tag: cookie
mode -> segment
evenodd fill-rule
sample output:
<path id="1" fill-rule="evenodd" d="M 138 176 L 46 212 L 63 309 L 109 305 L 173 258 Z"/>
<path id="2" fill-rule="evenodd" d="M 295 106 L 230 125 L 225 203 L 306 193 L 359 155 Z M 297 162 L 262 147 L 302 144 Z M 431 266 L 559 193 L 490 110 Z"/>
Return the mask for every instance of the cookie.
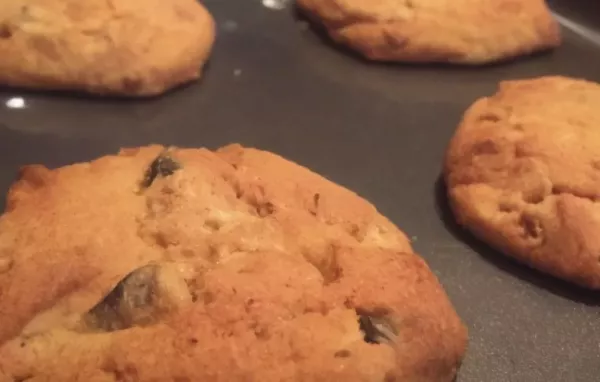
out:
<path id="1" fill-rule="evenodd" d="M 534 268 L 587 288 L 600 289 L 600 238 L 596 233 L 600 228 L 600 134 L 600 85 L 587 81 L 556 76 L 503 82 L 494 96 L 478 100 L 468 109 L 448 148 L 445 165 L 445 175 L 450 202 L 458 222 L 484 241 L 506 254 Z"/>
<path id="2" fill-rule="evenodd" d="M 560 27 L 553 18 L 544 0 L 335 0 L 297 0 L 297 4 L 310 18 L 323 25 L 333 40 L 354 50 L 368 59 L 378 61 L 429 63 L 446 63 L 474 65 L 496 62 L 556 47 L 560 44 Z"/>
<path id="3" fill-rule="evenodd" d="M 85 0 L 13 0 L 2 2 L 0 11 L 0 84 L 21 88 L 74 91 L 105 95 L 138 96 L 154 96 L 200 77 L 202 68 L 209 56 L 215 37 L 214 21 L 206 9 L 195 0 Z"/>
<path id="4" fill-rule="evenodd" d="M 363 381 L 450 382 L 456 374 L 466 347 L 466 330 L 437 280 L 421 257 L 415 255 L 406 236 L 367 201 L 307 169 L 268 152 L 232 145 L 214 151 L 153 146 L 123 150 L 117 155 L 53 170 L 37 165 L 24 167 L 8 194 L 6 211 L 0 220 L 0 380 L 107 381 Z"/>

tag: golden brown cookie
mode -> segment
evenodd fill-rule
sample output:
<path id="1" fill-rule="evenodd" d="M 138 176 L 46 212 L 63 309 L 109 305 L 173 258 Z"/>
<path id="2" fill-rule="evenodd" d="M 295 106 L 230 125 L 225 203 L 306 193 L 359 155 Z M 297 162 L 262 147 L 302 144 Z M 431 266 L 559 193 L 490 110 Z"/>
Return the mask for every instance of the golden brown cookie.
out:
<path id="1" fill-rule="evenodd" d="M 0 84 L 35 89 L 81 91 L 104 95 L 149 96 L 160 94 L 176 86 L 199 78 L 202 68 L 210 53 L 215 36 L 214 21 L 205 8 L 195 0 L 9 0 L 0 3 Z"/>
<path id="2" fill-rule="evenodd" d="M 239 382 L 244 381 L 358 381 L 451 382 L 465 352 L 466 331 L 437 280 L 423 260 L 413 252 L 406 236 L 364 199 L 304 168 L 271 153 L 230 145 L 214 152 L 204 149 L 169 149 L 156 146 L 122 150 L 119 155 L 52 170 L 39 166 L 26 166 L 8 196 L 6 213 L 0 218 L 0 363 L 0 381 L 173 381 Z"/>
<path id="3" fill-rule="evenodd" d="M 351 48 L 370 60 L 386 61 L 432 63 L 437 62 L 473 65 L 495 62 L 555 47 L 560 44 L 560 31 L 558 23 L 554 20 L 544 0 L 333 0 L 297 0 L 298 5 L 313 19 L 324 26 L 333 40 Z"/>
<path id="4" fill-rule="evenodd" d="M 543 77 L 535 79 L 502 82 L 496 95 L 478 100 L 466 113 L 448 148 L 445 166 L 445 174 L 450 201 L 458 222 L 486 242 L 518 260 L 542 271 L 588 288 L 600 289 L 600 210 L 600 85 L 595 83 L 562 77 Z"/>

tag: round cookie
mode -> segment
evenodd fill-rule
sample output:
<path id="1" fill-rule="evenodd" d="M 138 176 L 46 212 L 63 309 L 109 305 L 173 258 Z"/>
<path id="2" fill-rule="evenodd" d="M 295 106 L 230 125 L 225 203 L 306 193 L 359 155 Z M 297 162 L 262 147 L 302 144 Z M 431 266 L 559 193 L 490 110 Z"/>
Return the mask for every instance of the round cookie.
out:
<path id="1" fill-rule="evenodd" d="M 120 154 L 53 170 L 37 165 L 25 167 L 8 194 L 6 211 L 0 222 L 0 381 L 31 380 L 81 381 L 211 381 L 215 382 L 258 381 L 359 381 L 452 382 L 466 348 L 466 331 L 438 281 L 421 258 L 413 253 L 407 237 L 367 201 L 307 169 L 268 152 L 231 145 L 213 152 L 205 149 L 167 149 L 157 146 L 121 150 Z"/>
<path id="2" fill-rule="evenodd" d="M 206 9 L 195 0 L 85 0 L 12 0 L 1 2 L 0 11 L 0 84 L 31 89 L 79 91 L 103 95 L 146 96 L 158 95 L 172 88 L 199 78 L 202 68 L 210 53 L 215 37 L 214 21 Z"/>
<path id="3" fill-rule="evenodd" d="M 534 268 L 588 288 L 600 289 L 600 211 L 600 108 L 600 84 L 562 77 L 543 77 L 534 79 L 501 82 L 498 92 L 492 96 L 478 100 L 469 108 L 449 145 L 445 165 L 445 175 L 450 202 L 458 222 L 495 248 Z"/>
<path id="4" fill-rule="evenodd" d="M 312 19 L 323 25 L 333 40 L 351 48 L 368 59 L 382 61 L 431 63 L 435 62 L 474 65 L 495 62 L 555 47 L 560 44 L 560 31 L 558 23 L 554 20 L 544 0 L 321 0 L 297 0 L 297 4 Z"/>

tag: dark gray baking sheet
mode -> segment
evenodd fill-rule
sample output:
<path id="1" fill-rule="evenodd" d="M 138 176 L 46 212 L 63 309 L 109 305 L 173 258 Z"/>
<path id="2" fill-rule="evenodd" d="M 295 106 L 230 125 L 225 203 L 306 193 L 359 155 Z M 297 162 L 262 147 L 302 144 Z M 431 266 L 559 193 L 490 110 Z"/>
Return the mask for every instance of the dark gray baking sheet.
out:
<path id="1" fill-rule="evenodd" d="M 85 160 L 128 146 L 152 143 L 215 147 L 231 142 L 272 150 L 309 167 L 365 196 L 413 238 L 415 248 L 424 256 L 438 276 L 470 330 L 470 347 L 458 382 L 600 382 L 600 295 L 578 290 L 517 265 L 468 238 L 450 222 L 444 202 L 442 185 L 437 182 L 445 147 L 464 109 L 475 99 L 493 92 L 499 80 L 554 74 L 570 75 L 600 81 L 600 44 L 593 26 L 600 27 L 600 7 L 597 0 L 556 0 L 551 2 L 565 24 L 565 43 L 559 50 L 501 65 L 477 69 L 369 64 L 332 48 L 296 17 L 290 5 L 280 11 L 266 7 L 261 0 L 206 0 L 206 4 L 218 21 L 219 35 L 212 61 L 203 81 L 157 99 L 142 101 L 104 100 L 8 90 L 0 91 L 0 104 L 23 97 L 25 109 L 0 108 L 0 191 L 6 191 L 20 164 L 36 162 L 54 166 Z"/>

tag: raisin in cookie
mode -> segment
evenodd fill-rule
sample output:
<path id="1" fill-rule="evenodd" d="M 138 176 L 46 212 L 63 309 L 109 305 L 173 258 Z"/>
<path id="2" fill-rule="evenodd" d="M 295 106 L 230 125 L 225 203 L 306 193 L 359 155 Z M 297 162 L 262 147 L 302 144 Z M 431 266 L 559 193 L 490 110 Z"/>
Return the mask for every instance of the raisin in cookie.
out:
<path id="1" fill-rule="evenodd" d="M 11 0 L 0 3 L 0 84 L 33 89 L 82 91 L 95 94 L 137 96 L 148 96 L 160 94 L 178 85 L 189 82 L 198 78 L 211 50 L 215 36 L 214 21 L 205 8 L 195 0 L 85 0 Z"/>
<path id="2" fill-rule="evenodd" d="M 324 26 L 333 40 L 354 50 L 369 59 L 379 61 L 416 62 L 427 63 L 436 62 L 475 65 L 499 61 L 555 47 L 560 44 L 560 32 L 558 24 L 553 18 L 544 0 L 326 0 L 297 0 L 298 5 L 313 19 Z"/>
<path id="3" fill-rule="evenodd" d="M 355 194 L 294 163 L 267 152 L 231 145 L 213 152 L 205 149 L 166 149 L 156 146 L 122 150 L 120 154 L 53 170 L 38 165 L 23 168 L 19 181 L 9 191 L 6 213 L 0 218 L 0 323 L 0 381 L 30 380 L 49 381 L 208 381 L 219 382 L 254 381 L 358 381 L 451 382 L 465 352 L 466 330 L 437 280 L 423 260 L 413 252 L 406 236 L 370 204 Z"/>
<path id="4" fill-rule="evenodd" d="M 450 144 L 445 162 L 445 174 L 450 201 L 458 222 L 482 239 L 503 252 L 539 270 L 589 288 L 600 289 L 600 208 L 600 113 L 600 85 L 591 82 L 561 77 L 541 77 L 543 78 L 502 82 L 496 95 L 478 100 L 466 113 L 462 122 Z"/>

